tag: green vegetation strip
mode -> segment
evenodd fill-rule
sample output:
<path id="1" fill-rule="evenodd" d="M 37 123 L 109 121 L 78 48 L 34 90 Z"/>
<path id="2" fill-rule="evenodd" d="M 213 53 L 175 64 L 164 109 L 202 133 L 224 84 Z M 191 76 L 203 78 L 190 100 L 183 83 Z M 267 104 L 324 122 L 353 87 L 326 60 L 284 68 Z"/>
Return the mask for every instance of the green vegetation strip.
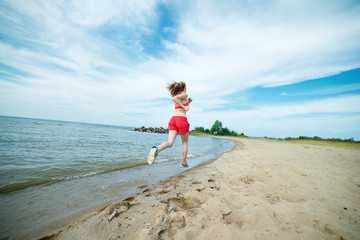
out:
<path id="1" fill-rule="evenodd" d="M 359 149 L 360 149 L 360 142 L 350 141 L 340 141 L 324 140 L 304 139 L 288 139 L 282 140 L 284 139 L 263 138 L 255 138 L 261 140 L 276 141 L 283 142 L 296 143 L 307 144 L 316 145 L 329 146 L 346 148 Z"/>

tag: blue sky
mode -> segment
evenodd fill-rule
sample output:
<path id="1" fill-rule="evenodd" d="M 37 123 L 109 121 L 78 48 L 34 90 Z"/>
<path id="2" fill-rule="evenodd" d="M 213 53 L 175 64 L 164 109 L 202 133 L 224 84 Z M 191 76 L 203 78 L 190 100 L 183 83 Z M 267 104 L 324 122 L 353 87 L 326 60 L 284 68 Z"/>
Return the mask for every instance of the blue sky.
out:
<path id="1" fill-rule="evenodd" d="M 360 3 L 356 1 L 312 1 L 308 0 L 298 1 L 279 0 L 275 1 L 226 0 L 222 1 L 169 1 L 165 0 L 81 1 L 36 1 L 32 0 L 0 1 L 0 115 L 40 118 L 128 126 L 166 126 L 173 112 L 173 104 L 166 89 L 167 82 L 184 80 L 188 86 L 188 93 L 194 99 L 188 116 L 191 127 L 200 126 L 210 128 L 215 120 L 221 120 L 224 126 L 251 136 L 296 137 L 301 135 L 360 139 Z"/>

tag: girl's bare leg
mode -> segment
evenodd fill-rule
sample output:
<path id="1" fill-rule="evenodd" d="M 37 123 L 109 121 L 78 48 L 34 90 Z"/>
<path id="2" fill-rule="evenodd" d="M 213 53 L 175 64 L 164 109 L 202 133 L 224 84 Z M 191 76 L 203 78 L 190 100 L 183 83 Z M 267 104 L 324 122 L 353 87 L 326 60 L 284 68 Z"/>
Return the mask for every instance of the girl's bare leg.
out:
<path id="1" fill-rule="evenodd" d="M 174 130 L 170 130 L 169 133 L 168 137 L 168 141 L 167 142 L 163 142 L 158 148 L 158 152 L 159 152 L 165 149 L 172 147 L 178 132 Z"/>
<path id="2" fill-rule="evenodd" d="M 183 161 L 182 159 L 183 164 L 187 164 L 186 157 L 187 159 L 188 148 L 189 132 L 185 134 L 181 134 L 182 146 L 182 155 Z"/>

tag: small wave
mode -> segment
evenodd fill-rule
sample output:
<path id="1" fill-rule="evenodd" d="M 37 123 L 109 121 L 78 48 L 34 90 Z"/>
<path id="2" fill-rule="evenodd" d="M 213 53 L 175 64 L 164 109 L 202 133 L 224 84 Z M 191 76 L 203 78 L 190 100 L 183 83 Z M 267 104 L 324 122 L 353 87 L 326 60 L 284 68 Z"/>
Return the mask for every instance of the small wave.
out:
<path id="1" fill-rule="evenodd" d="M 98 174 L 102 172 L 100 171 L 92 171 L 90 172 L 85 172 L 80 174 L 76 174 L 69 176 L 65 176 L 55 177 L 51 178 L 51 180 L 57 182 L 62 181 L 66 181 L 74 179 L 76 179 L 80 178 L 93 176 Z"/>
<path id="2" fill-rule="evenodd" d="M 25 189 L 26 188 L 40 185 L 45 184 L 51 184 L 64 181 L 69 181 L 82 178 L 89 177 L 96 175 L 101 174 L 122 170 L 139 166 L 143 165 L 147 165 L 147 164 L 146 160 L 142 162 L 134 162 L 121 165 L 117 167 L 94 170 L 70 175 L 64 176 L 49 177 L 44 179 L 38 180 L 31 180 L 26 182 L 16 183 L 0 187 L 0 194 L 5 194 L 16 191 Z"/>
<path id="3" fill-rule="evenodd" d="M 155 162 L 166 162 L 178 160 L 182 160 L 182 156 L 177 156 L 173 157 L 161 158 L 156 158 Z M 204 154 L 191 154 L 187 155 L 187 157 L 188 159 L 200 157 L 206 155 Z"/>
<path id="4" fill-rule="evenodd" d="M 25 182 L 11 184 L 0 188 L 0 194 L 5 194 L 20 190 L 30 187 L 39 185 L 46 184 L 52 181 L 48 179 L 46 180 L 41 180 Z"/>
<path id="5" fill-rule="evenodd" d="M 32 180 L 27 182 L 17 183 L 11 184 L 0 188 L 0 194 L 6 194 L 15 191 L 21 190 L 30 187 L 45 184 L 51 184 L 64 181 L 68 181 L 81 178 L 90 177 L 95 175 L 107 173 L 126 169 L 144 165 L 148 165 L 145 159 L 144 161 L 133 162 L 124 164 L 117 167 L 100 169 L 84 172 L 74 174 L 66 176 L 62 176 L 50 177 L 45 179 L 39 180 Z M 157 158 L 155 163 L 167 162 L 172 161 L 179 161 L 183 158 L 180 156 L 175 156 L 173 157 Z M 206 154 L 190 154 L 186 157 L 189 159 L 200 157 Z"/>

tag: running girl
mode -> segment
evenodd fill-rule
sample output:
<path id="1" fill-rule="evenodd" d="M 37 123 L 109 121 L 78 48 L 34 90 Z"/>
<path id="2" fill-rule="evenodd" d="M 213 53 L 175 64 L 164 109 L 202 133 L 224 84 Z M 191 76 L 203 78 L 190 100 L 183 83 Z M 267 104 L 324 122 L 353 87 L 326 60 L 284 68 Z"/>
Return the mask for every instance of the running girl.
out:
<path id="1" fill-rule="evenodd" d="M 148 163 L 152 164 L 157 156 L 161 151 L 166 149 L 172 147 L 176 137 L 179 132 L 182 142 L 182 162 L 181 167 L 187 168 L 188 166 L 186 159 L 187 157 L 188 147 L 189 131 L 190 125 L 187 120 L 186 113 L 189 109 L 189 105 L 192 101 L 192 99 L 188 98 L 188 94 L 186 92 L 186 84 L 183 82 L 174 82 L 168 85 L 168 89 L 172 96 L 172 100 L 174 101 L 175 105 L 175 110 L 174 114 L 170 120 L 168 124 L 169 135 L 168 136 L 168 141 L 161 144 L 158 147 L 154 146 L 152 147 L 148 156 Z"/>

